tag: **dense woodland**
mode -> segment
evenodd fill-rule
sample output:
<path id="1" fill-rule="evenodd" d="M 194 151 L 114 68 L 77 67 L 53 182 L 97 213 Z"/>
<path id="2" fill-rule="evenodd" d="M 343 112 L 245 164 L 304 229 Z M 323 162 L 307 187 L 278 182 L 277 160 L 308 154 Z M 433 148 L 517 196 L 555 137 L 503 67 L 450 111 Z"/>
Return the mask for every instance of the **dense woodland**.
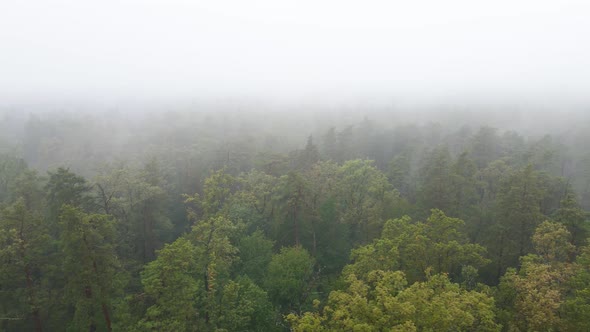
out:
<path id="1" fill-rule="evenodd" d="M 190 111 L 135 113 L 112 111 L 99 113 L 6 111 L 0 119 L 0 331 L 590 331 L 590 181 L 590 122 L 583 116 L 556 121 L 519 117 L 511 110 L 498 117 L 476 112 L 433 112 L 409 118 L 396 113 L 377 112 L 368 115 L 353 109 L 343 111 L 275 112 L 194 112 Z"/>

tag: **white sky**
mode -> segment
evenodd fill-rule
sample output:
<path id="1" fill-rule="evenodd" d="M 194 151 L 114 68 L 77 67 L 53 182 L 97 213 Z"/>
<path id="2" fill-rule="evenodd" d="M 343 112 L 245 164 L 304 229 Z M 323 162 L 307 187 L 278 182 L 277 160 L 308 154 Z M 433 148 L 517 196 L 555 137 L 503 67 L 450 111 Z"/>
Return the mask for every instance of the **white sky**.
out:
<path id="1" fill-rule="evenodd" d="M 590 1 L 558 0 L 465 0 L 391 0 L 387 1 L 303 0 L 292 1 L 272 0 L 159 0 L 0 0 L 0 101 L 13 101 L 50 98 L 58 99 L 103 98 L 111 99 L 190 98 L 355 98 L 374 99 L 403 98 L 425 100 L 463 98 L 590 101 Z"/>

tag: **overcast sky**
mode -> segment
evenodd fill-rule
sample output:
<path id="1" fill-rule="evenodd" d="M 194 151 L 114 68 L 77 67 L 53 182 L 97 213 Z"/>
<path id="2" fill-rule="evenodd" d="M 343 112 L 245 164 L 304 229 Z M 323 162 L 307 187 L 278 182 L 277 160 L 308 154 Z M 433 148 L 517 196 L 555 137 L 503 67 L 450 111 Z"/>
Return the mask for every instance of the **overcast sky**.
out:
<path id="1" fill-rule="evenodd" d="M 256 98 L 288 99 L 315 98 L 382 100 L 401 98 L 423 100 L 475 98 L 500 99 L 590 101 L 590 0 L 500 0 L 488 1 L 466 0 L 404 1 L 282 0 L 159 0 L 37 0 L 0 0 L 0 99 L 5 102 L 50 98 L 59 100 L 93 98 L 109 99 Z"/>

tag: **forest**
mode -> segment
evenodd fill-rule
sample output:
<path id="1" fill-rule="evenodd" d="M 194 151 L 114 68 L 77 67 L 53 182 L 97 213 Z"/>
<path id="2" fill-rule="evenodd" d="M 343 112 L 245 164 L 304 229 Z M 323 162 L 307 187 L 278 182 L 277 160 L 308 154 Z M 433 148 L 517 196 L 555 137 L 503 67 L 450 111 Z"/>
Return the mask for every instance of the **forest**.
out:
<path id="1" fill-rule="evenodd" d="M 256 104 L 248 107 L 199 105 L 200 110 L 100 111 L 5 109 L 0 118 L 0 331 L 522 331 L 590 331 L 590 136 L 590 119 L 582 112 L 574 115 L 556 112 L 542 116 L 514 110 L 503 112 L 446 109 L 399 112 L 358 107 L 317 109 L 305 104 L 274 112 Z"/>

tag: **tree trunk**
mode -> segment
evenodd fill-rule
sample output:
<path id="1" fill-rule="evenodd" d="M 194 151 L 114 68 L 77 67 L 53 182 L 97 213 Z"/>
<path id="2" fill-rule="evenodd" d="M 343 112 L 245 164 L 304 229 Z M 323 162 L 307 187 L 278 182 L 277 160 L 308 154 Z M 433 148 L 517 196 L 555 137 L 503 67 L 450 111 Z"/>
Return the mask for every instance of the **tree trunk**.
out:
<path id="1" fill-rule="evenodd" d="M 299 239 L 299 226 L 297 218 L 297 207 L 295 207 L 293 211 L 294 230 L 294 235 L 295 245 L 298 246 L 300 242 Z"/>
<path id="2" fill-rule="evenodd" d="M 316 257 L 317 257 L 317 250 L 316 237 L 316 233 L 314 228 L 313 233 L 313 246 L 312 248 L 313 252 L 313 256 Z M 314 227 L 313 225 L 312 227 Z"/>
<path id="3" fill-rule="evenodd" d="M 209 278 L 207 270 L 207 268 L 204 273 L 204 282 L 205 290 L 208 295 L 209 292 Z M 209 323 L 209 310 L 205 310 L 205 322 L 207 326 Z"/>
<path id="4" fill-rule="evenodd" d="M 106 325 L 107 325 L 107 331 L 112 331 L 110 315 L 107 307 L 105 303 L 103 301 L 101 304 L 102 310 Z M 98 274 L 96 261 L 94 259 L 93 261 L 93 267 L 95 274 L 98 280 Z"/>
<path id="5" fill-rule="evenodd" d="M 35 293 L 32 278 L 30 269 L 28 265 L 26 265 L 24 270 L 25 272 L 27 289 L 29 289 L 30 294 L 30 298 L 29 300 L 30 304 L 33 308 L 32 314 L 35 325 L 35 332 L 42 332 L 42 322 L 40 317 L 38 308 L 36 308 L 36 304 L 34 302 L 35 297 Z"/>
<path id="6" fill-rule="evenodd" d="M 112 330 L 112 325 L 110 317 L 110 314 L 107 307 L 105 303 L 101 303 L 103 315 L 107 326 L 107 331 L 111 332 Z"/>

